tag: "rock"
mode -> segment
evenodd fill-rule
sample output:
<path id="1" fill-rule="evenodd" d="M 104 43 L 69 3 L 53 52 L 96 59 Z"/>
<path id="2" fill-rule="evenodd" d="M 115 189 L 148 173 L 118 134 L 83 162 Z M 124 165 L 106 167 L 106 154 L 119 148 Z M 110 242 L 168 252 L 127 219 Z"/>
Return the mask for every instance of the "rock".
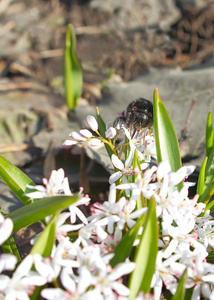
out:
<path id="1" fill-rule="evenodd" d="M 127 83 L 108 83 L 109 95 L 105 97 L 99 106 L 100 113 L 105 122 L 113 120 L 117 117 L 117 113 L 121 113 L 131 101 L 139 97 L 143 97 L 152 101 L 153 97 L 153 92 L 155 88 L 159 89 L 160 96 L 165 106 L 174 125 L 178 139 L 181 141 L 181 155 L 184 162 L 197 159 L 197 163 L 201 164 L 204 158 L 205 148 L 205 139 L 206 121 L 208 112 L 214 108 L 214 67 L 201 69 L 185 71 L 178 69 L 174 70 L 162 69 L 152 69 L 147 73 L 132 81 Z M 82 120 L 82 126 L 85 126 L 84 121 L 88 113 L 95 115 L 95 110 L 92 108 L 77 107 L 77 113 L 79 120 Z M 183 139 L 183 134 L 186 130 L 186 137 Z"/>
<path id="2" fill-rule="evenodd" d="M 168 31 L 169 27 L 178 21 L 181 15 L 179 10 L 176 6 L 173 0 L 162 1 L 156 0 L 151 1 L 147 0 L 116 1 L 112 0 L 108 1 L 97 0 L 93 0 L 90 2 L 90 6 L 95 9 L 98 9 L 110 12 L 112 15 L 109 21 L 106 25 L 106 28 L 113 30 L 117 33 L 120 31 L 127 31 L 129 32 L 134 30 L 145 29 L 151 27 L 161 28 Z"/>

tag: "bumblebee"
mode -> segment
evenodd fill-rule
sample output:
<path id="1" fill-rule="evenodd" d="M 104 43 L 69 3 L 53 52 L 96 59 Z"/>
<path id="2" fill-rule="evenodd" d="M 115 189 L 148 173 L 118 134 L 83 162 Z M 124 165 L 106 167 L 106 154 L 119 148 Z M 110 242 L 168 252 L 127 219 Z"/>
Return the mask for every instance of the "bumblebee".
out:
<path id="1" fill-rule="evenodd" d="M 120 127 L 125 127 L 132 130 L 133 134 L 132 133 L 132 137 L 135 135 L 136 131 L 140 131 L 144 128 L 150 128 L 153 124 L 153 106 L 151 102 L 150 101 L 143 98 L 138 98 L 130 103 L 127 107 L 127 109 L 120 114 L 120 116 L 116 118 L 113 125 L 115 128 L 119 126 Z"/>

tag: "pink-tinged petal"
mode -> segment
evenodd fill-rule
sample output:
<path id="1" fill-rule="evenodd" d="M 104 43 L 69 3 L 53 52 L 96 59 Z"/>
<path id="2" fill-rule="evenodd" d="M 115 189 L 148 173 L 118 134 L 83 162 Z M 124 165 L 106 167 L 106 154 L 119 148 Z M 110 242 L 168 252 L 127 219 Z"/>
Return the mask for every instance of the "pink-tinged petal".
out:
<path id="1" fill-rule="evenodd" d="M 203 297 L 204 297 L 211 300 L 214 299 L 214 295 L 211 295 L 211 290 L 210 285 L 206 283 L 207 284 L 203 284 L 201 287 Z M 202 276 L 202 280 L 206 281 L 208 280 L 204 279 Z M 210 280 L 207 281 L 213 283 L 213 278 L 212 281 L 208 281 Z"/>
<path id="2" fill-rule="evenodd" d="M 64 299 L 65 295 L 65 291 L 61 290 L 63 289 L 57 288 L 46 288 L 41 291 L 41 295 L 44 299 L 51 300 L 60 299 Z"/>
<path id="3" fill-rule="evenodd" d="M 129 168 L 131 166 L 134 155 L 134 150 L 136 150 L 132 147 L 131 147 L 129 155 L 125 162 L 125 168 Z"/>
<path id="4" fill-rule="evenodd" d="M 108 233 L 107 235 L 106 230 L 105 232 L 101 226 L 96 226 L 96 233 L 99 239 L 102 241 L 108 237 Z"/>
<path id="5" fill-rule="evenodd" d="M 97 131 L 98 129 L 98 125 L 97 121 L 95 117 L 91 115 L 88 115 L 86 118 L 86 122 L 89 127 L 94 131 Z"/>
<path id="6" fill-rule="evenodd" d="M 133 219 L 135 219 L 142 216 L 142 214 L 146 213 L 148 209 L 146 206 L 145 208 L 141 208 L 137 210 L 130 214 L 130 217 Z"/>
<path id="7" fill-rule="evenodd" d="M 123 184 L 116 186 L 116 189 L 125 189 L 123 190 L 128 189 L 137 189 L 138 188 L 138 184 L 134 183 L 126 183 L 124 184 Z"/>
<path id="8" fill-rule="evenodd" d="M 81 221 L 85 224 L 89 224 L 88 223 L 87 219 L 83 213 L 80 209 L 76 208 L 76 214 Z"/>
<path id="9" fill-rule="evenodd" d="M 114 122 L 112 121 L 108 121 L 106 124 L 106 130 L 107 130 L 111 127 L 113 127 Z"/>
<path id="10" fill-rule="evenodd" d="M 62 280 L 63 287 L 67 290 L 71 292 L 75 292 L 76 288 L 76 285 L 73 279 L 71 278 L 66 270 L 67 269 L 63 269 L 63 270 L 60 276 L 61 282 Z"/>
<path id="11" fill-rule="evenodd" d="M 191 299 L 201 300 L 200 299 L 200 285 L 195 285 L 195 287 L 194 287 Z"/>
<path id="12" fill-rule="evenodd" d="M 110 281 L 113 281 L 118 279 L 123 276 L 132 272 L 135 268 L 136 264 L 133 262 L 127 262 L 123 263 L 119 263 L 114 269 L 114 273 L 113 271 L 108 277 Z"/>
<path id="13" fill-rule="evenodd" d="M 106 137 L 112 139 L 115 137 L 116 133 L 116 129 L 114 127 L 110 127 L 110 129 L 109 127 L 105 133 Z"/>
<path id="14" fill-rule="evenodd" d="M 116 199 L 116 190 L 114 182 L 112 185 L 111 183 L 109 194 L 108 200 L 110 205 L 114 203 L 115 203 Z"/>
<path id="15" fill-rule="evenodd" d="M 33 257 L 32 255 L 28 255 L 28 257 L 27 255 L 19 265 L 15 271 L 14 274 L 14 276 L 20 277 L 24 276 L 28 274 L 32 266 L 33 262 Z"/>
<path id="16" fill-rule="evenodd" d="M 99 146 L 101 144 L 101 140 L 96 138 L 93 138 L 91 141 L 91 146 Z"/>
<path id="17" fill-rule="evenodd" d="M 69 136 L 73 139 L 77 141 L 86 141 L 86 138 L 78 132 L 71 132 Z"/>
<path id="18" fill-rule="evenodd" d="M 120 170 L 123 170 L 124 169 L 124 165 L 121 161 L 117 156 L 113 154 L 111 157 L 112 162 L 114 166 Z"/>
<path id="19" fill-rule="evenodd" d="M 23 278 L 22 281 L 23 285 L 40 286 L 42 286 L 47 283 L 47 280 L 41 276 L 37 274 L 34 275 L 30 274 L 30 277 Z"/>
<path id="20" fill-rule="evenodd" d="M 65 177 L 63 181 L 63 190 L 65 195 L 69 195 L 73 196 L 72 192 L 71 191 L 69 186 L 69 182 L 67 177 Z"/>
<path id="21" fill-rule="evenodd" d="M 17 262 L 17 258 L 14 255 L 10 254 L 4 254 L 4 253 L 0 255 L 0 273 L 5 270 L 11 271 L 14 270 L 15 266 Z"/>
<path id="22" fill-rule="evenodd" d="M 86 266 L 82 266 L 81 269 L 79 276 L 78 289 L 78 291 L 80 294 L 85 292 L 90 285 L 91 285 L 92 281 L 92 277 L 91 273 L 87 268 Z"/>
<path id="23" fill-rule="evenodd" d="M 92 290 L 91 290 L 87 292 L 84 294 L 84 298 L 81 299 L 88 300 L 94 299 L 99 300 L 103 300 L 103 295 L 101 295 L 100 291 L 96 289 Z"/>
<path id="24" fill-rule="evenodd" d="M 59 216 L 56 226 L 58 227 L 62 225 L 70 215 L 70 213 L 68 212 L 63 212 L 65 213 L 61 213 Z"/>
<path id="25" fill-rule="evenodd" d="M 79 142 L 72 140 L 65 140 L 63 144 L 65 146 L 71 146 L 76 144 Z"/>
<path id="26" fill-rule="evenodd" d="M 92 133 L 88 130 L 87 129 L 84 129 L 80 130 L 81 135 L 82 135 L 87 138 L 91 138 L 92 137 Z"/>
<path id="27" fill-rule="evenodd" d="M 0 224 L 0 245 L 2 244 L 8 239 L 12 232 L 13 228 L 13 223 L 11 219 L 8 218 L 6 219 L 2 222 Z"/>
<path id="28" fill-rule="evenodd" d="M 188 166 L 186 166 L 186 176 L 188 176 L 193 173 L 196 168 L 196 166 L 192 165 Z"/>
<path id="29" fill-rule="evenodd" d="M 124 296 L 128 296 L 130 294 L 130 290 L 124 285 L 118 282 L 113 282 L 112 284 L 112 288 L 120 295 Z"/>
<path id="30" fill-rule="evenodd" d="M 129 140 L 131 140 L 131 136 L 128 130 L 128 128 L 127 130 L 124 126 L 123 129 L 125 132 L 125 134 Z"/>
<path id="31" fill-rule="evenodd" d="M 178 244 L 178 240 L 172 239 L 172 240 L 164 251 L 163 253 L 163 257 L 166 258 L 168 258 L 171 254 L 172 256 L 172 254 L 175 250 Z"/>
<path id="32" fill-rule="evenodd" d="M 27 185 L 27 188 L 36 190 L 40 192 L 45 192 L 46 194 L 46 188 L 44 186 L 40 185 L 33 186 L 31 185 Z"/>
<path id="33" fill-rule="evenodd" d="M 65 173 L 63 169 L 61 168 L 59 169 L 58 169 L 55 175 L 54 180 L 53 182 L 56 183 L 61 183 L 63 180 L 65 176 Z"/>
<path id="34" fill-rule="evenodd" d="M 163 177 L 171 171 L 171 168 L 168 162 L 169 161 L 163 161 L 159 163 L 157 170 L 157 177 L 159 180 L 163 179 Z"/>
<path id="35" fill-rule="evenodd" d="M 38 191 L 38 192 L 27 193 L 26 196 L 33 199 L 39 199 L 43 198 L 47 196 L 46 192 L 42 193 Z"/>
<path id="36" fill-rule="evenodd" d="M 72 231 L 76 231 L 83 227 L 84 226 L 83 224 L 79 224 L 75 225 L 65 224 L 66 225 L 62 225 L 59 229 L 59 231 L 68 232 Z"/>
<path id="37" fill-rule="evenodd" d="M 122 172 L 120 171 L 117 172 L 111 175 L 109 179 L 109 183 L 112 184 L 118 180 L 122 175 Z"/>
<path id="38" fill-rule="evenodd" d="M 140 165 L 141 169 L 141 170 L 145 170 L 147 167 L 148 169 L 149 163 L 143 163 Z"/>

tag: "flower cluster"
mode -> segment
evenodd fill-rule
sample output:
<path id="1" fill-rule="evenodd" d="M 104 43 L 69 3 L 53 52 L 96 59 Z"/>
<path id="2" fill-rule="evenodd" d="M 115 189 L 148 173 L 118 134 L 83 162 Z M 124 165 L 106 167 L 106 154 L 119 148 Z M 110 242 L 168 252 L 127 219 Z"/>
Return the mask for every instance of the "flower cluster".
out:
<path id="1" fill-rule="evenodd" d="M 55 225 L 55 241 L 50 257 L 43 257 L 38 253 L 28 256 L 15 268 L 17 261 L 14 255 L 3 253 L 0 257 L 0 299 L 28 299 L 34 292 L 36 286 L 42 286 L 41 297 L 52 300 L 73 299 L 86 300 L 90 299 L 105 300 L 127 300 L 131 291 L 122 276 L 129 274 L 135 270 L 136 265 L 133 259 L 133 255 L 127 257 L 115 265 L 112 264 L 116 249 L 128 232 L 138 224 L 139 219 L 147 215 L 148 209 L 146 203 L 152 199 L 155 201 L 157 221 L 159 226 L 158 247 L 155 269 L 151 283 L 151 294 L 144 294 L 142 290 L 132 298 L 136 300 L 153 299 L 157 300 L 161 299 L 163 291 L 175 294 L 181 277 L 185 270 L 188 276 L 184 287 L 191 290 L 193 299 L 200 299 L 200 295 L 209 299 L 214 299 L 214 292 L 211 287 L 214 282 L 214 265 L 208 259 L 214 248 L 214 220 L 204 203 L 198 203 L 198 194 L 191 200 L 188 196 L 188 190 L 190 183 L 184 181 L 194 170 L 193 166 L 184 166 L 174 173 L 167 161 L 151 165 L 151 159 L 156 157 L 154 136 L 151 130 L 145 129 L 137 132 L 131 137 L 129 130 L 122 125 L 115 128 L 108 124 L 104 138 L 99 134 L 97 120 L 91 116 L 87 116 L 87 125 L 95 132 L 96 136 L 86 129 L 70 133 L 71 140 L 66 141 L 64 145 L 72 145 L 90 140 L 93 145 L 100 143 L 107 143 L 112 151 L 111 158 L 115 171 L 109 178 L 110 186 L 108 200 L 102 203 L 93 203 L 90 208 L 91 216 L 86 216 L 78 206 L 89 204 L 90 200 L 89 196 L 83 194 L 83 188 L 79 192 L 80 199 L 59 215 Z M 38 199 L 61 195 L 73 195 L 63 169 L 52 172 L 49 180 L 43 179 L 44 186 L 27 186 L 35 190 L 27 194 L 28 197 Z M 0 244 L 7 240 L 13 230 L 13 224 L 11 220 L 0 215 Z M 133 242 L 132 248 L 135 252 L 140 242 L 140 237 L 144 231 L 144 223 L 142 223 Z M 125 138 L 117 146 L 117 136 L 121 130 Z M 11 277 L 4 274 L 5 270 L 10 271 L 15 270 Z M 46 221 L 51 221 L 52 215 Z M 128 149 L 124 156 L 124 149 Z"/>

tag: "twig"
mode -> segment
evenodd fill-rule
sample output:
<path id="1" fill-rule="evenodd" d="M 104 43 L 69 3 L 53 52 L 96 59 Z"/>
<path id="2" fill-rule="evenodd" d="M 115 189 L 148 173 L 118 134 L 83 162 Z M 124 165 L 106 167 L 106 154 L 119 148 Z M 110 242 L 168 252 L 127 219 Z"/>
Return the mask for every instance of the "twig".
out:
<path id="1" fill-rule="evenodd" d="M 183 131 L 182 132 L 181 138 L 179 142 L 179 146 L 181 147 L 184 142 L 188 137 L 188 124 L 192 113 L 195 107 L 198 102 L 199 101 L 195 98 L 193 98 L 192 103 L 190 107 L 190 109 L 185 122 L 185 126 Z"/>

